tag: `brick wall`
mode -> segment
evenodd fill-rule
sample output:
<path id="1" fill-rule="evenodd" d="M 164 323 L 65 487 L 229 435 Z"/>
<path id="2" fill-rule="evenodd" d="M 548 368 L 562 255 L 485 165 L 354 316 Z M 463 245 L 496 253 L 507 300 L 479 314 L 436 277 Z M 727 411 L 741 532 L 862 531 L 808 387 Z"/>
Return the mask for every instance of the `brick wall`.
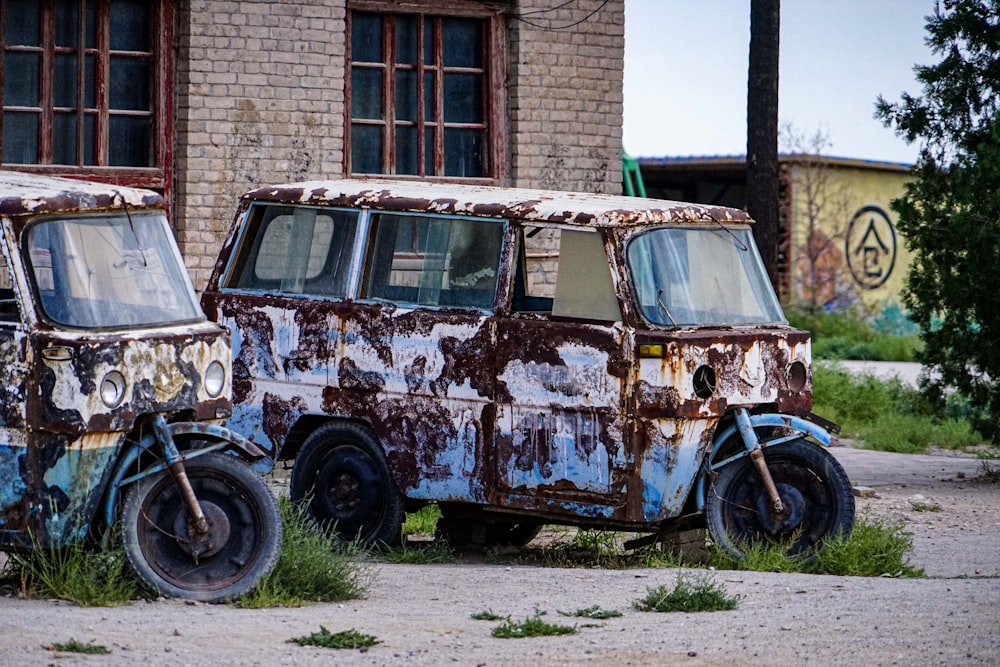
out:
<path id="1" fill-rule="evenodd" d="M 174 210 L 178 239 L 197 290 L 203 288 L 229 226 L 238 196 L 258 183 L 271 183 L 320 177 L 342 177 L 344 99 L 345 17 L 344 0 L 284 0 L 277 2 L 191 0 L 179 12 L 177 34 L 179 50 L 176 66 L 176 204 Z"/>
<path id="2" fill-rule="evenodd" d="M 592 17 L 585 17 L 600 5 L 600 0 L 572 3 L 556 11 L 529 13 L 559 5 L 551 0 L 521 0 L 516 3 L 516 12 L 530 22 L 511 20 L 510 27 L 509 99 L 511 120 L 512 176 L 516 186 L 612 193 L 621 193 L 624 41 L 624 0 L 611 0 Z M 566 27 L 581 20 L 579 25 Z"/>
<path id="3" fill-rule="evenodd" d="M 179 242 L 196 288 L 203 289 L 231 220 L 238 196 L 258 184 L 343 176 L 346 0 L 283 0 L 279 2 L 190 0 L 180 3 L 177 17 L 175 192 L 174 218 Z M 514 19 L 508 19 L 508 116 L 507 139 L 510 181 L 515 186 L 618 193 L 621 187 L 623 50 L 624 46 L 624 0 L 610 0 L 600 11 L 578 25 L 558 30 L 582 19 L 600 4 L 600 0 L 574 3 L 555 12 L 525 14 L 553 6 L 552 0 L 517 0 L 511 8 L 542 28 Z"/>

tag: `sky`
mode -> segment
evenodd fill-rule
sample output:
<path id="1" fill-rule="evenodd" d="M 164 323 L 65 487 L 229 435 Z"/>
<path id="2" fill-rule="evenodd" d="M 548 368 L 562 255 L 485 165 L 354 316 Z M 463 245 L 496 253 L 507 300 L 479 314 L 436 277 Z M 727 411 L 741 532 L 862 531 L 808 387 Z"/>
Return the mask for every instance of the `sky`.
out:
<path id="1" fill-rule="evenodd" d="M 933 10 L 934 0 L 785 0 L 781 1 L 779 73 L 779 125 L 790 124 L 799 136 L 825 135 L 824 155 L 871 160 L 912 163 L 918 152 L 916 145 L 908 145 L 872 116 L 879 93 L 894 103 L 904 91 L 916 96 L 922 91 L 914 76 L 913 67 L 937 62 L 925 43 L 924 17 Z M 741 155 L 746 153 L 746 100 L 749 38 L 749 0 L 625 0 L 624 149 L 634 157 L 710 155 Z"/>

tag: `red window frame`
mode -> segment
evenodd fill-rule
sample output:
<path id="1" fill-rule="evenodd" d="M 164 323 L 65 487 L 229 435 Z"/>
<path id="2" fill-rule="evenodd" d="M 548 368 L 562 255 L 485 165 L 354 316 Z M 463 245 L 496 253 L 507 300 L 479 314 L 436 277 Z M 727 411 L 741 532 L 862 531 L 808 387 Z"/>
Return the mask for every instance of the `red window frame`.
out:
<path id="1" fill-rule="evenodd" d="M 2 163 L 3 168 L 15 168 L 20 171 L 86 179 L 158 190 L 169 197 L 172 169 L 172 95 L 174 3 L 169 0 L 151 0 L 150 52 L 112 51 L 110 47 L 110 0 L 78 0 L 81 36 L 76 47 L 56 47 L 55 42 L 55 4 L 53 0 L 40 0 L 41 46 L 29 47 L 6 44 L 8 2 L 0 1 L 0 104 L 3 111 L 28 111 L 39 115 L 38 155 L 35 163 Z M 96 60 L 94 75 L 95 107 L 85 107 L 82 76 L 77 76 L 76 108 L 58 107 L 59 112 L 74 111 L 77 117 L 76 164 L 53 164 L 54 107 L 53 90 L 55 57 L 56 53 L 94 56 Z M 112 55 L 126 57 L 149 57 L 151 61 L 149 110 L 123 111 L 110 108 L 109 62 Z M 114 141 L 109 132 L 110 118 L 116 114 L 151 118 L 151 166 L 113 166 L 108 164 L 109 144 Z M 3 99 L 6 54 L 19 52 L 35 52 L 41 55 L 38 107 L 11 107 Z M 86 47 L 82 38 L 85 2 L 94 5 L 96 12 L 96 43 L 93 48 Z M 95 117 L 94 138 L 94 164 L 84 164 L 82 124 L 87 117 Z M 2 159 L 3 116 L 0 112 L 0 159 Z"/>

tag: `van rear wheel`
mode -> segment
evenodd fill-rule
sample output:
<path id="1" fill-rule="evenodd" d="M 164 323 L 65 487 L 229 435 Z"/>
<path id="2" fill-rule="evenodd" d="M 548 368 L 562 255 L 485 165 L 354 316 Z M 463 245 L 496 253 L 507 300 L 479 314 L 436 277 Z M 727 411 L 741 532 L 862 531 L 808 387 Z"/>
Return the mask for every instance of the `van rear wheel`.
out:
<path id="1" fill-rule="evenodd" d="M 290 479 L 290 496 L 297 503 L 308 503 L 310 515 L 322 526 L 346 541 L 357 541 L 361 546 L 394 545 L 400 542 L 402 524 L 405 516 L 403 499 L 392 478 L 385 455 L 377 440 L 367 429 L 355 424 L 333 422 L 316 429 L 306 440 L 296 458 Z"/>

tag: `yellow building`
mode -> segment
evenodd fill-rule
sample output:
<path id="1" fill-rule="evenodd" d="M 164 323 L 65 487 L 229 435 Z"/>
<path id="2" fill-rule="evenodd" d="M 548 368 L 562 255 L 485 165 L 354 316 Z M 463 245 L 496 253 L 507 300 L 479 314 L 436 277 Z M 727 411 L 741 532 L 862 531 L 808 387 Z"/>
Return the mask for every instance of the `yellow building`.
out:
<path id="1" fill-rule="evenodd" d="M 779 156 L 782 201 L 779 271 L 779 292 L 786 303 L 838 311 L 857 305 L 874 314 L 898 306 L 911 256 L 896 228 L 896 213 L 889 207 L 892 200 L 904 194 L 904 185 L 910 178 L 910 165 L 802 154 L 790 154 Z M 637 158 L 648 196 L 746 208 L 746 173 L 744 156 L 725 157 Z"/>

